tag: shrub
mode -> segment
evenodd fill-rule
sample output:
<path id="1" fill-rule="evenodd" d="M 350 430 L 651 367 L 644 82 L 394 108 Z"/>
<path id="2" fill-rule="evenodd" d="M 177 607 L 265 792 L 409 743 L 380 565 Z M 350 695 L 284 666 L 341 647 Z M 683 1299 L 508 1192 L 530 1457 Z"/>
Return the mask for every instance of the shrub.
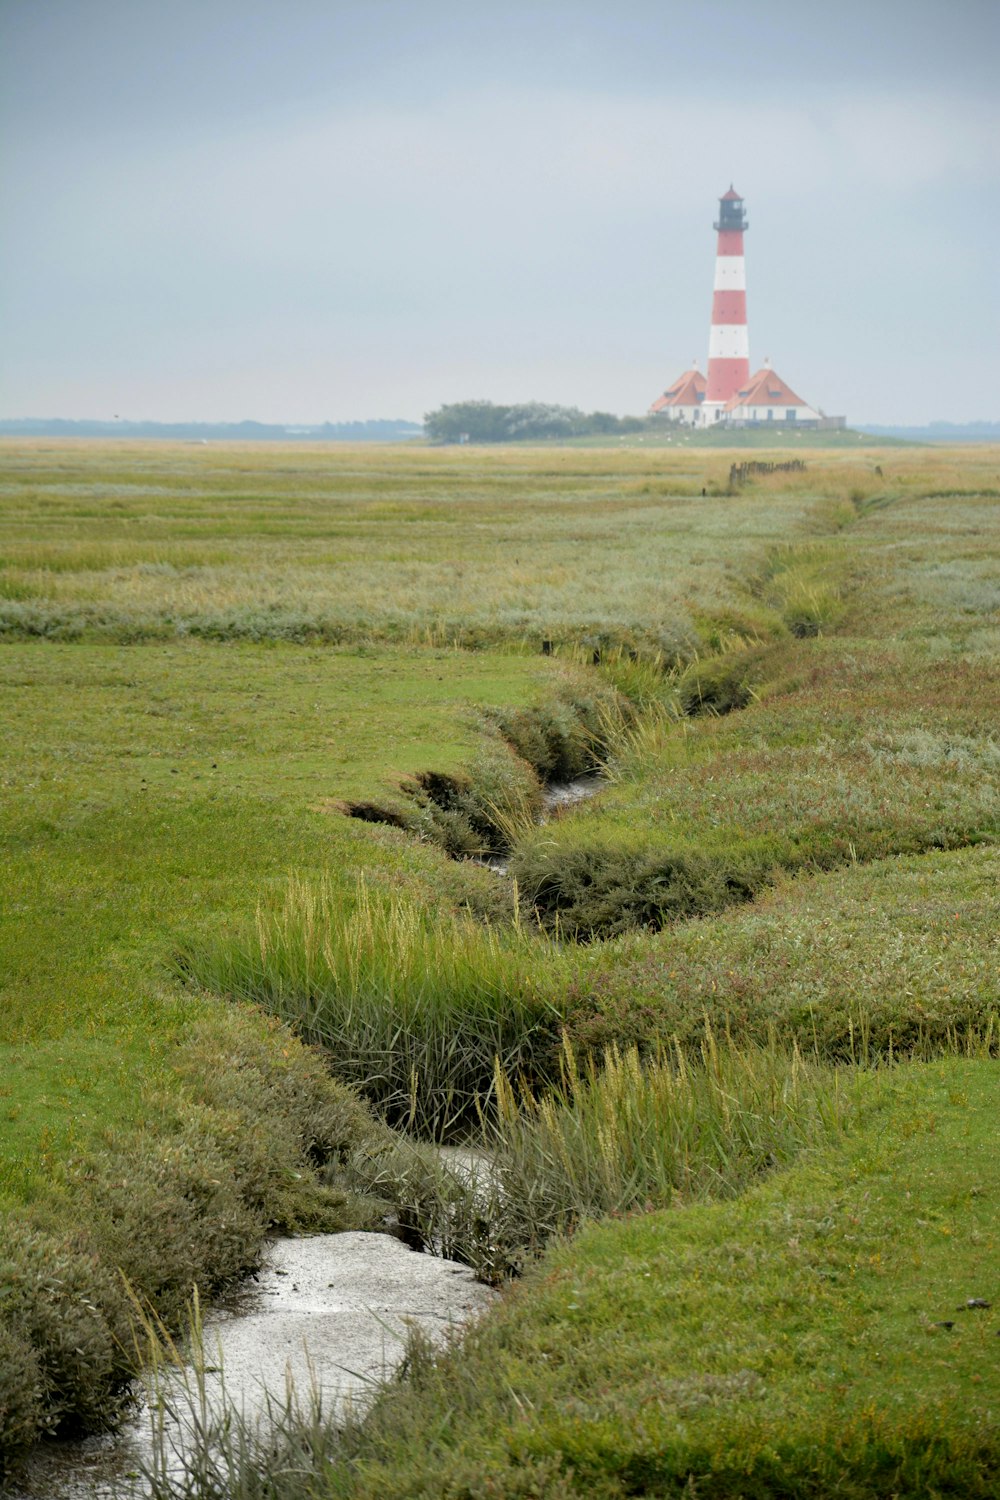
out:
<path id="1" fill-rule="evenodd" d="M 712 913 L 752 898 L 773 879 L 777 869 L 801 864 L 804 854 L 790 841 L 777 836 L 753 838 L 727 845 L 698 849 L 681 844 L 639 849 L 603 844 L 560 846 L 538 836 L 516 849 L 510 867 L 518 884 L 521 900 L 544 926 L 576 941 L 612 937 L 636 927 L 657 931 L 670 921 Z"/>
<path id="2" fill-rule="evenodd" d="M 203 1120 L 214 1150 L 225 1158 L 227 1175 L 238 1189 L 243 1206 L 269 1229 L 327 1231 L 367 1228 L 380 1221 L 385 1205 L 326 1185 L 312 1169 L 344 1162 L 352 1153 L 379 1147 L 389 1134 L 355 1092 L 333 1079 L 320 1054 L 302 1045 L 276 1020 L 232 1006 L 221 1016 L 206 1017 L 192 1027 L 175 1058 L 175 1068 L 191 1099 L 190 1112 Z"/>
<path id="3" fill-rule="evenodd" d="M 11 1312 L 8 1306 L 4 1311 L 4 1321 L 0 1321 L 0 1486 L 9 1474 L 18 1454 L 32 1442 L 43 1428 L 45 1383 L 40 1366 L 38 1353 L 27 1334 L 11 1320 Z M 9 1266 L 4 1265 L 5 1303 L 10 1301 Z M 6 1261 L 5 1241 L 0 1238 L 0 1261 Z"/>
<path id="4" fill-rule="evenodd" d="M 996 851 L 981 847 L 957 853 L 942 853 L 846 867 L 832 874 L 781 881 L 763 900 L 714 919 L 681 923 L 657 941 L 638 935 L 580 952 L 579 975 L 565 996 L 566 1029 L 581 1056 L 614 1046 L 652 1050 L 676 1041 L 687 1050 L 698 1048 L 706 1014 L 739 1044 L 765 1045 L 770 1037 L 834 1063 L 916 1056 L 929 1059 L 956 1048 L 998 1048 Z"/>
<path id="5" fill-rule="evenodd" d="M 762 682 L 766 674 L 767 655 L 760 650 L 724 652 L 720 655 L 701 659 L 693 663 L 682 673 L 677 686 L 678 699 L 684 713 L 692 716 L 705 713 L 724 714 L 747 707 L 755 697 L 755 686 Z"/>
<path id="6" fill-rule="evenodd" d="M 605 728 L 609 715 L 619 717 L 627 708 L 625 701 L 611 684 L 599 684 L 590 695 L 580 695 L 567 690 L 542 704 L 513 711 L 495 711 L 494 719 L 501 732 L 517 752 L 535 771 L 543 782 L 566 781 L 599 768 L 601 751 L 605 742 Z"/>
<path id="7" fill-rule="evenodd" d="M 498 738 L 481 747 L 464 774 L 447 774 L 429 771 L 418 774 L 405 788 L 421 802 L 421 811 L 413 822 L 415 827 L 440 844 L 451 857 L 505 851 L 519 831 L 532 825 L 542 809 L 542 795 L 538 778 L 529 764 L 508 745 Z"/>
<path id="8" fill-rule="evenodd" d="M 136 1293 L 170 1324 L 178 1322 L 195 1282 L 209 1292 L 233 1282 L 255 1265 L 267 1220 L 244 1201 L 226 1158 L 203 1123 L 195 1118 L 169 1134 L 144 1132 L 117 1140 L 90 1160 L 86 1170 L 85 1211 L 107 1264 L 121 1269 Z"/>
<path id="9" fill-rule="evenodd" d="M 54 1431 L 108 1426 L 120 1410 L 132 1372 L 129 1306 L 122 1283 L 87 1243 L 42 1233 L 9 1219 L 0 1224 L 0 1284 L 3 1288 L 6 1349 L 0 1344 L 6 1386 L 21 1377 L 26 1382 L 19 1396 L 10 1401 L 0 1451 L 14 1449 L 41 1430 Z"/>

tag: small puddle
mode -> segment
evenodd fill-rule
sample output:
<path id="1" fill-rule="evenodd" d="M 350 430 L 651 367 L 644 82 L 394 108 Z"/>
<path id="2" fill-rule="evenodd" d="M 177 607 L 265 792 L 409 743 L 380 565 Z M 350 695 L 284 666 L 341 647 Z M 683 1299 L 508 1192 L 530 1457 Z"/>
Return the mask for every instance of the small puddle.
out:
<path id="1" fill-rule="evenodd" d="M 211 1412 L 221 1414 L 233 1407 L 257 1423 L 266 1417 L 268 1396 L 281 1405 L 290 1378 L 304 1407 L 317 1390 L 327 1414 L 347 1402 L 358 1403 L 402 1361 L 408 1327 L 415 1326 L 437 1339 L 488 1307 L 497 1294 L 477 1282 L 467 1266 L 413 1251 L 389 1235 L 350 1233 L 271 1241 L 265 1251 L 259 1273 L 236 1298 L 230 1310 L 214 1309 L 204 1317 L 205 1400 Z M 149 1494 L 137 1476 L 152 1455 L 150 1410 L 144 1406 L 119 1434 L 72 1442 L 47 1442 L 33 1452 L 26 1472 L 12 1491 L 13 1500 L 100 1500 Z M 166 1449 L 182 1473 L 187 1427 L 182 1415 L 165 1421 Z M 183 1412 L 187 1404 L 184 1373 L 172 1371 L 164 1380 L 164 1395 Z"/>

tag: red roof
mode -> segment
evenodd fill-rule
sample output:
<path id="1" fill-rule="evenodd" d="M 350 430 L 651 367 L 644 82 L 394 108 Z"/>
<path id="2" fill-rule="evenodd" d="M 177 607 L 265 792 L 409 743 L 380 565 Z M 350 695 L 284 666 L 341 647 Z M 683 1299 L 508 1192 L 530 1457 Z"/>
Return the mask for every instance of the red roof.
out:
<path id="1" fill-rule="evenodd" d="M 706 387 L 706 378 L 699 370 L 693 368 L 684 372 L 649 409 L 651 414 L 674 407 L 685 406 L 697 407 L 704 398 Z"/>
<path id="2" fill-rule="evenodd" d="M 720 198 L 719 202 L 732 201 L 743 201 L 741 195 L 738 194 L 731 185 L 730 189 Z"/>
<path id="3" fill-rule="evenodd" d="M 765 366 L 752 376 L 747 386 L 735 393 L 726 404 L 725 410 L 730 411 L 742 406 L 802 406 L 806 405 L 777 374 L 771 367 Z"/>

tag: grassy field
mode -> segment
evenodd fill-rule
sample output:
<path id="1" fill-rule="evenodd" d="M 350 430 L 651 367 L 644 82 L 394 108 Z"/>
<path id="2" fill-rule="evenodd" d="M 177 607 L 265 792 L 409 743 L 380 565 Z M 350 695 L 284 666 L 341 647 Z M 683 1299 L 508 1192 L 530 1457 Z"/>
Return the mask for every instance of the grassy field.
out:
<path id="1" fill-rule="evenodd" d="M 997 453 L 988 449 L 805 452 L 806 474 L 772 476 L 728 495 L 725 452 L 248 449 L 6 442 L 0 496 L 0 837 L 3 843 L 0 1054 L 0 1260 L 17 1293 L 0 1331 L 0 1449 L 10 1457 L 40 1427 L 107 1420 L 130 1369 L 113 1345 L 126 1317 L 113 1284 L 116 1265 L 166 1317 L 176 1317 L 191 1279 L 211 1288 L 250 1264 L 267 1224 L 358 1225 L 409 1199 L 417 1168 L 359 1168 L 405 1147 L 346 1085 L 392 1122 L 433 1136 L 494 1108 L 492 1138 L 518 1214 L 497 1203 L 492 1243 L 464 1247 L 491 1275 L 543 1253 L 505 1310 L 442 1365 L 414 1350 L 415 1381 L 348 1440 L 344 1464 L 304 1464 L 300 1489 L 257 1490 L 249 1473 L 227 1479 L 231 1494 L 681 1494 L 781 1494 L 989 1493 L 996 1478 L 994 1313 L 949 1318 L 963 1295 L 995 1300 L 996 1125 L 988 1106 L 997 1004 Z M 533 827 L 539 777 L 600 761 L 608 786 L 588 805 Z M 444 853 L 507 841 L 518 887 Z M 635 1213 L 545 1251 L 545 1241 L 588 1219 Z M 885 1387 L 873 1375 L 870 1319 L 884 1328 Z M 335 1083 L 286 1027 L 330 1048 Z M 359 801 L 404 827 L 343 817 Z M 753 1267 L 754 1297 L 734 1286 L 735 1267 Z M 919 1224 L 906 1206 L 918 1180 L 927 1205 Z"/>
<path id="2" fill-rule="evenodd" d="M 7 443 L 0 501 L 0 634 L 21 638 L 143 640 L 192 636 L 215 639 L 485 644 L 637 637 L 670 653 L 691 648 L 697 617 L 733 603 L 733 575 L 742 576 L 767 541 L 780 541 L 804 525 L 824 496 L 877 490 L 871 459 L 850 451 L 810 489 L 772 486 L 766 506 L 724 493 L 730 465 L 726 455 L 553 450 L 356 450 L 81 446 Z"/>

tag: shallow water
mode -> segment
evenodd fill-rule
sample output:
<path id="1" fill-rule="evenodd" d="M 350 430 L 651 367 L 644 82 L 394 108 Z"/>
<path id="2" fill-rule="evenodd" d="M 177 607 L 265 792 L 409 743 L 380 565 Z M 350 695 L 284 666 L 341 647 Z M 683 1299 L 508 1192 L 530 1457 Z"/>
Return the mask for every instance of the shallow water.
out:
<path id="1" fill-rule="evenodd" d="M 394 1237 L 360 1232 L 272 1241 L 265 1251 L 260 1271 L 227 1309 L 216 1309 L 204 1317 L 205 1400 L 213 1413 L 233 1407 L 259 1422 L 266 1412 L 268 1395 L 281 1404 L 290 1378 L 305 1405 L 316 1388 L 328 1413 L 348 1401 L 355 1405 L 401 1362 L 408 1328 L 414 1325 L 438 1339 L 488 1306 L 496 1294 L 476 1282 L 468 1267 L 412 1251 Z M 145 1406 L 118 1436 L 43 1445 L 33 1454 L 27 1474 L 13 1493 L 17 1500 L 81 1500 L 147 1493 L 136 1475 L 151 1455 L 151 1413 Z M 186 1423 L 167 1419 L 164 1434 L 179 1471 L 183 1462 Z M 186 1404 L 183 1376 L 171 1374 L 164 1389 L 168 1402 L 183 1411 Z"/>
<path id="2" fill-rule="evenodd" d="M 597 794 L 606 783 L 604 778 L 596 774 L 589 774 L 564 783 L 551 783 L 543 790 L 543 799 L 546 815 L 585 800 Z"/>

